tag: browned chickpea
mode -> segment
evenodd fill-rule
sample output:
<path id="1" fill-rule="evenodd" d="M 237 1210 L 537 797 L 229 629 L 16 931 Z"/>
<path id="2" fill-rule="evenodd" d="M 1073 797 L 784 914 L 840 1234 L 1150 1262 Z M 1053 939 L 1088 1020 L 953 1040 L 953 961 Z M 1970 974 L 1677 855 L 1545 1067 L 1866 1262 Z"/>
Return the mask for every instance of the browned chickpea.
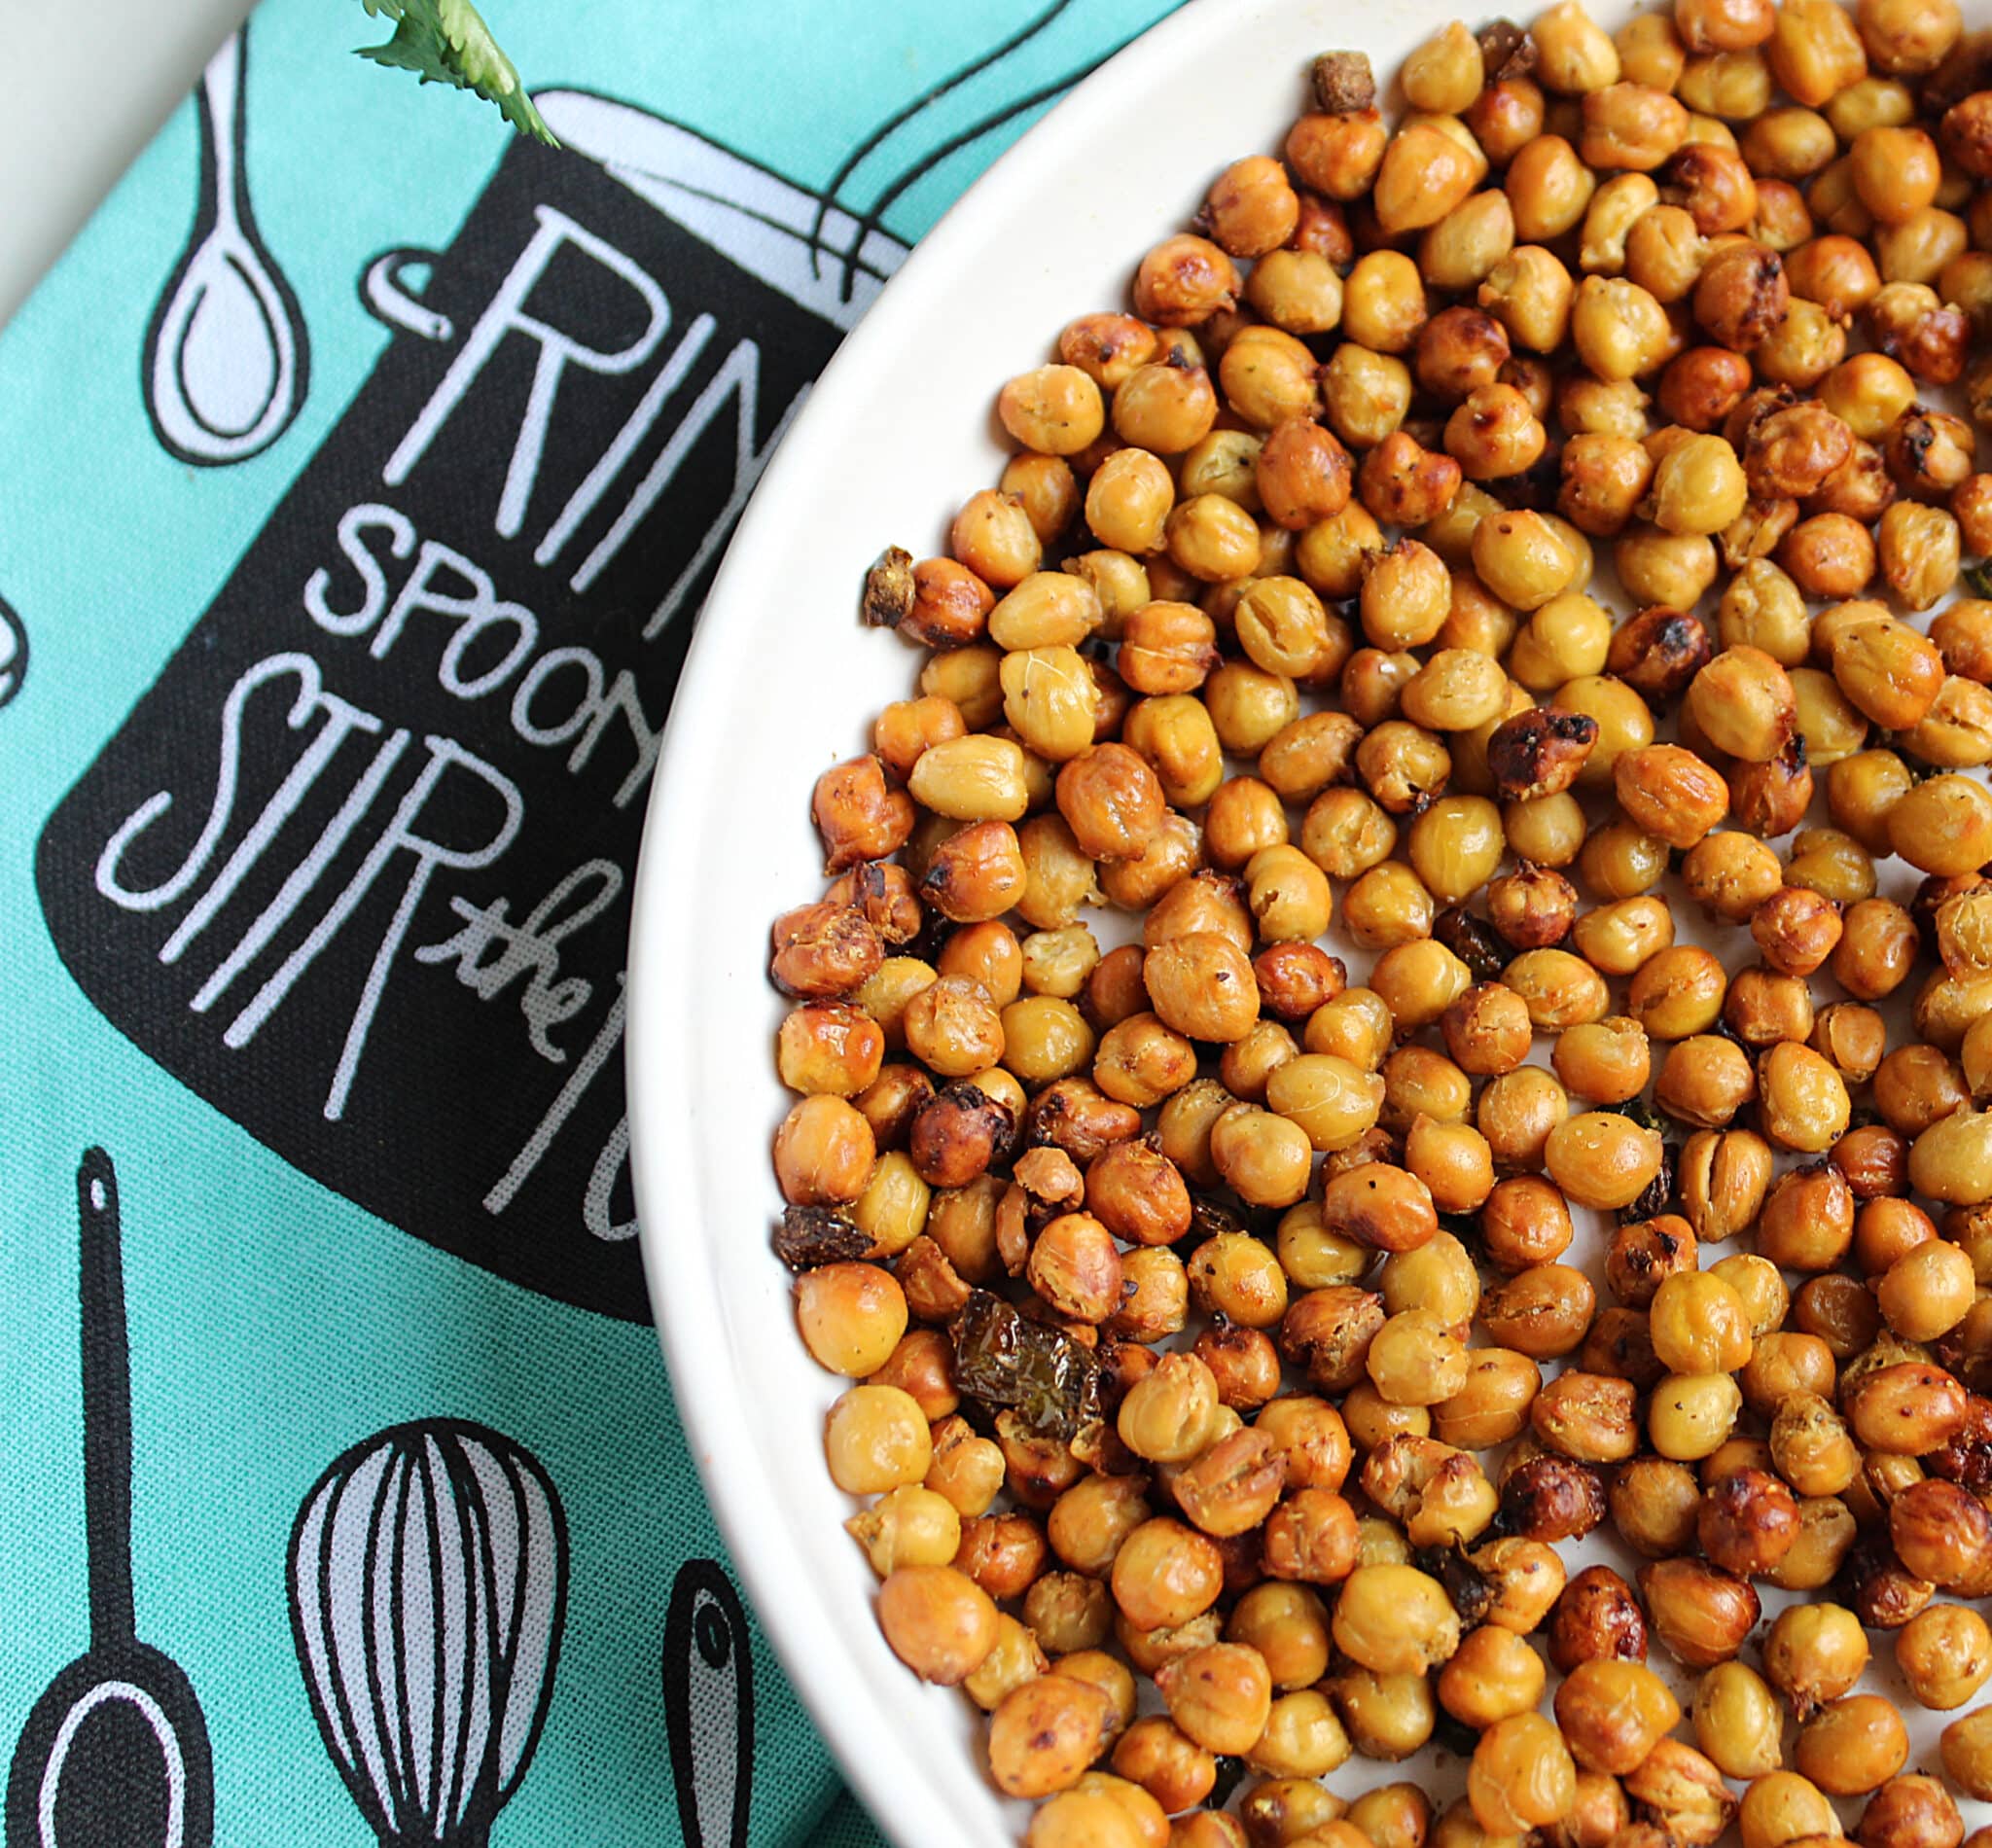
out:
<path id="1" fill-rule="evenodd" d="M 1897 1633 L 1895 1655 L 1913 1695 L 1924 1707 L 1946 1712 L 1966 1705 L 1992 1677 L 1992 1631 L 1979 1614 L 1963 1605 L 1933 1604 L 1913 1617 Z"/>
<path id="2" fill-rule="evenodd" d="M 1512 353 L 1508 336 L 1500 322 L 1479 309 L 1463 304 L 1441 310 L 1423 325 L 1418 334 L 1415 352 L 1415 370 L 1420 385 L 1446 404 L 1458 405 L 1476 390 L 1493 385 Z"/>
<path id="3" fill-rule="evenodd" d="M 1704 1555 L 1721 1568 L 1746 1578 L 1769 1572 L 1779 1563 L 1797 1539 L 1799 1520 L 1797 1501 L 1782 1481 L 1760 1469 L 1744 1469 L 1723 1478 L 1708 1489 L 1698 1519 L 1697 1534 Z"/>
<path id="4" fill-rule="evenodd" d="M 1942 1783 L 1932 1777 L 1905 1775 L 1893 1778 L 1871 1796 L 1855 1834 L 1863 1848 L 1958 1848 L 1964 1837 L 1964 1822 Z"/>
<path id="5" fill-rule="evenodd" d="M 1807 595 L 1824 599 L 1856 596 L 1872 579 L 1876 553 L 1872 539 L 1859 521 L 1842 513 L 1822 513 L 1801 520 L 1789 531 L 1778 548 L 1777 559 Z"/>
<path id="6" fill-rule="evenodd" d="M 1900 362 L 1912 375 L 1929 383 L 1950 384 L 1961 375 L 1970 339 L 1971 323 L 1962 310 L 1942 304 L 1934 290 L 1922 283 L 1888 282 L 1865 307 L 1870 337 L 1881 353 Z"/>
<path id="7" fill-rule="evenodd" d="M 1365 455 L 1359 478 L 1359 489 L 1365 506 L 1379 519 L 1403 526 L 1419 526 L 1439 517 L 1452 503 L 1461 481 L 1460 464 L 1450 456 L 1427 450 L 1409 433 L 1400 430 L 1387 436 Z"/>
<path id="8" fill-rule="evenodd" d="M 1908 1740 L 1900 1717 L 1886 1700 L 1877 1695 L 1851 1695 L 1831 1703 L 1799 1728 L 1793 1759 L 1800 1774 L 1831 1795 L 1849 1795 L 1876 1790 L 1901 1771 L 1908 1757 Z"/>
<path id="9" fill-rule="evenodd" d="M 1475 1076 L 1493 1076 L 1515 1069 L 1526 1057 L 1531 1038 L 1529 1012 L 1524 1001 L 1509 987 L 1484 982 L 1467 990 L 1449 1005 L 1441 1020 L 1449 1052 L 1462 1069 Z"/>
<path id="10" fill-rule="evenodd" d="M 1869 1448 L 1893 1455 L 1920 1456 L 1943 1443 L 1961 1427 L 1966 1416 L 1966 1394 L 1957 1380 L 1939 1368 L 1910 1362 L 1880 1366 L 1842 1390 L 1847 1418 L 1857 1438 Z"/>
<path id="11" fill-rule="evenodd" d="M 1481 1316 L 1488 1333 L 1496 1341 L 1537 1360 L 1556 1358 L 1573 1352 L 1581 1343 L 1595 1311 L 1595 1290 L 1583 1272 L 1558 1262 L 1531 1266 L 1486 1291 L 1481 1302 Z"/>
<path id="12" fill-rule="evenodd" d="M 1606 1281 L 1617 1297 L 1633 1307 L 1650 1310 L 1663 1283 L 1680 1276 L 1699 1277 L 1697 1240 L 1685 1220 L 1671 1214 L 1622 1226 L 1612 1236 L 1605 1262 Z M 1671 1370 L 1711 1370 L 1703 1368 L 1675 1368 Z"/>
<path id="13" fill-rule="evenodd" d="M 1740 155 L 1735 150 L 1705 142 L 1690 142 L 1676 154 L 1666 167 L 1671 198 L 1687 211 L 1697 231 L 1705 237 L 1745 230 L 1757 213 L 1756 184 Z"/>
<path id="14" fill-rule="evenodd" d="M 1059 336 L 1058 356 L 1064 364 L 1085 372 L 1103 390 L 1115 390 L 1138 367 L 1154 358 L 1157 349 L 1155 332 L 1132 315 L 1114 312 L 1084 315 L 1068 324 Z"/>
<path id="15" fill-rule="evenodd" d="M 1890 1537 L 1901 1563 L 1917 1577 L 1961 1596 L 1983 1596 L 1992 1585 L 1992 1512 L 1975 1497 L 1954 1483 L 1939 1480 L 1917 1480 L 1896 1497 L 1888 1509 Z"/>
<path id="16" fill-rule="evenodd" d="M 1609 1006 L 1609 992 L 1601 977 L 1585 960 L 1565 950 L 1548 948 L 1526 950 L 1504 968 L 1501 981 L 1522 998 L 1534 1028 L 1555 1034 L 1582 1022 L 1602 1019 Z"/>
<path id="17" fill-rule="evenodd" d="M 1786 1040 L 1805 1041 L 1814 1029 L 1815 1014 L 1810 992 L 1802 977 L 1762 967 L 1741 970 L 1730 984 L 1724 1003 L 1723 1023 L 1749 1048 L 1761 1048 Z"/>
<path id="18" fill-rule="evenodd" d="M 1284 529 L 1300 530 L 1336 515 L 1348 505 L 1353 484 L 1353 465 L 1349 454 L 1334 434 L 1307 417 L 1294 417 L 1276 424 L 1266 439 L 1255 462 L 1255 479 L 1266 515 Z"/>
<path id="19" fill-rule="evenodd" d="M 1626 1462 L 1638 1447 L 1639 1430 L 1636 1414 L 1637 1390 L 1629 1380 L 1570 1370 L 1564 1372 L 1535 1397 L 1530 1418 L 1537 1438 L 1549 1449 L 1582 1462 L 1597 1464 Z"/>
<path id="20" fill-rule="evenodd" d="M 1645 1663 L 1648 1646 L 1646 1621 L 1631 1586 L 1609 1567 L 1595 1566 L 1582 1571 L 1558 1595 L 1549 1620 L 1548 1651 L 1551 1664 L 1568 1676 L 1584 1664 L 1610 1662 Z"/>
<path id="21" fill-rule="evenodd" d="M 1696 1559 L 1675 1558 L 1655 1561 L 1640 1569 L 1639 1584 L 1654 1630 L 1672 1654 L 1687 1667 L 1703 1670 L 1735 1656 L 1760 1615 L 1759 1598 L 1748 1582 L 1715 1566 Z"/>
<path id="22" fill-rule="evenodd" d="M 1375 178 L 1372 201 L 1379 225 L 1392 235 L 1432 226 L 1466 198 L 1484 170 L 1484 159 L 1440 125 L 1440 120 L 1411 119 L 1389 141 Z"/>
<path id="23" fill-rule="evenodd" d="M 1656 397 L 1663 412 L 1678 426 L 1700 432 L 1718 431 L 1752 384 L 1752 369 L 1745 355 L 1718 345 L 1692 347 L 1670 362 L 1660 375 Z"/>
<path id="24" fill-rule="evenodd" d="M 1803 887 L 1787 885 L 1763 901 L 1751 915 L 1751 934 L 1765 961 L 1779 973 L 1796 978 L 1809 976 L 1826 962 L 1839 942 L 1843 928 L 1839 908 L 1832 901 Z"/>
<path id="25" fill-rule="evenodd" d="M 1135 311 L 1146 320 L 1164 327 L 1194 327 L 1236 301 L 1239 275 L 1225 251 L 1204 238 L 1184 234 L 1166 239 L 1144 256 L 1135 279 L 1133 297 Z"/>
<path id="26" fill-rule="evenodd" d="M 1791 300 L 1783 264 L 1775 252 L 1758 244 L 1741 244 L 1718 250 L 1703 270 L 1693 295 L 1694 319 L 1718 344 L 1739 353 L 1753 350 L 1786 317 Z"/>
<path id="27" fill-rule="evenodd" d="M 1299 202 L 1279 162 L 1260 155 L 1235 161 L 1214 182 L 1207 196 L 1203 216 L 1213 238 L 1229 257 L 1259 258 L 1278 248 L 1291 237 L 1298 222 Z"/>
<path id="28" fill-rule="evenodd" d="M 1556 1721 L 1576 1760 L 1588 1769 L 1620 1776 L 1636 1768 L 1681 1718 L 1681 1706 L 1658 1677 L 1637 1660 L 1627 1660 L 1613 1654 L 1592 1654 L 1577 1657 L 1555 1695 Z"/>
<path id="29" fill-rule="evenodd" d="M 1757 1092 L 1747 1053 L 1721 1036 L 1695 1036 L 1671 1046 L 1663 1062 L 1654 1096 L 1657 1106 L 1680 1120 L 1708 1129 L 1727 1122 Z"/>
<path id="30" fill-rule="evenodd" d="M 1768 1144 L 1749 1130 L 1730 1130 L 1723 1133 L 1705 1132 L 1691 1137 L 1679 1157 L 1677 1176 L 1684 1210 L 1698 1239 L 1720 1243 L 1757 1221 L 1772 1180 L 1772 1155 Z M 1852 1222 L 1851 1198 L 1847 1199 L 1847 1219 Z"/>
<path id="31" fill-rule="evenodd" d="M 1499 795 L 1507 800 L 1531 800 L 1566 790 L 1576 781 L 1599 737 L 1599 722 L 1584 712 L 1534 709 L 1504 721 L 1489 737 L 1486 759 Z"/>
<path id="32" fill-rule="evenodd" d="M 1634 1459 L 1616 1474 L 1610 1495 L 1611 1516 L 1619 1534 L 1634 1550 L 1649 1559 L 1667 1558 L 1688 1550 L 1693 1544 L 1702 1492 L 1690 1470 L 1682 1464 L 1649 1456 Z"/>
<path id="33" fill-rule="evenodd" d="M 1627 996 L 1630 1012 L 1652 1038 L 1667 1040 L 1683 1039 L 1711 1029 L 1720 1018 L 1727 979 L 1719 962 L 1708 952 L 1690 944 L 1660 948 L 1637 965 Z"/>
<path id="34" fill-rule="evenodd" d="M 1721 822 L 1727 806 L 1727 793 L 1720 776 L 1690 752 L 1675 745 L 1651 745 L 1622 754 L 1614 765 L 1614 787 L 1621 808 L 1637 827 L 1682 850 L 1690 849 Z"/>

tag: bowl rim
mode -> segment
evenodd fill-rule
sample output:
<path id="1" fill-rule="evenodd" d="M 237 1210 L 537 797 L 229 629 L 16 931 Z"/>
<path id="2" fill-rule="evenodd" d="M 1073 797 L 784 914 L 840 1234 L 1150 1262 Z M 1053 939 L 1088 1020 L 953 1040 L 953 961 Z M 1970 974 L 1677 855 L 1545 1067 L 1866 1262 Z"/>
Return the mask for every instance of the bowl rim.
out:
<path id="1" fill-rule="evenodd" d="M 699 695 L 724 683 L 752 651 L 748 625 L 726 621 L 729 608 L 749 593 L 757 555 L 779 554 L 778 522 L 790 487 L 821 468 L 816 451 L 836 434 L 839 406 L 865 383 L 902 336 L 977 270 L 982 225 L 1057 180 L 1059 164 L 1096 134 L 1090 115 L 1102 93 L 1138 89 L 1151 72 L 1193 59 L 1199 48 L 1252 15 L 1282 9 L 1291 0 L 1268 0 L 1242 10 L 1235 0 L 1188 0 L 1099 64 L 978 177 L 918 244 L 826 367 L 746 507 L 703 606 L 678 680 L 652 780 L 636 873 L 630 932 L 625 1047 L 630 1162 L 647 1291 L 672 1386 L 677 1414 L 717 1526 L 756 1614 L 779 1607 L 780 1622 L 761 1617 L 761 1629 L 843 1776 L 884 1834 L 904 1847 L 961 1838 L 963 1820 L 929 1777 L 907 1786 L 904 1753 L 864 1749 L 867 1741 L 894 1740 L 893 1703 L 852 1671 L 812 1581 L 810 1562 L 781 1524 L 753 1518 L 779 1492 L 753 1442 L 746 1404 L 730 1394 L 680 1389 L 711 1354 L 723 1317 L 716 1270 L 700 1261 L 700 1227 L 707 1223 L 694 1154 L 690 1084 L 674 1048 L 687 1040 L 696 985 L 672 982 L 664 973 L 689 957 L 694 897 L 664 870 L 683 861 L 698 806 L 660 800 L 663 788 L 697 791 L 724 748 L 725 701 Z"/>

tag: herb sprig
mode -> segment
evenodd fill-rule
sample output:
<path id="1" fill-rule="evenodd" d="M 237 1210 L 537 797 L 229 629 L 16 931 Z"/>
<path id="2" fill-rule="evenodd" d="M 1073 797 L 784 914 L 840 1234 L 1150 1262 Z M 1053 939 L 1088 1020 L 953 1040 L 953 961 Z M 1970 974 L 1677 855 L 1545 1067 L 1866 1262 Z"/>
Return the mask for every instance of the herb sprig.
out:
<path id="1" fill-rule="evenodd" d="M 369 15 L 395 20 L 395 33 L 386 43 L 358 49 L 358 54 L 378 63 L 414 72 L 420 81 L 468 89 L 495 105 L 504 119 L 517 130 L 550 145 L 558 145 L 529 97 L 517 72 L 470 0 L 362 0 Z"/>

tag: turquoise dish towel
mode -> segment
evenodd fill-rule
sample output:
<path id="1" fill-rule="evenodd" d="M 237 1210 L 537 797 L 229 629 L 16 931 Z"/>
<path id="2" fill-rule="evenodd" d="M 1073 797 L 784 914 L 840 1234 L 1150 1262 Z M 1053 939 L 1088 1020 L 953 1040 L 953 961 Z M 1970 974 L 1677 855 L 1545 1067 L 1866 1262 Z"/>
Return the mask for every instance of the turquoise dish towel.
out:
<path id="1" fill-rule="evenodd" d="M 322 0 L 267 0 L 0 339 L 0 931 L 8 1057 L 0 1093 L 0 1750 L 8 1750 L 4 1846 L 231 1848 L 874 1843 L 737 1595 L 676 1423 L 645 1302 L 629 1193 L 620 1039 L 630 874 L 659 737 L 688 635 L 734 518 L 817 373 L 918 236 L 978 170 L 1081 74 L 1165 10 L 1155 0 L 1057 0 L 1041 10 L 838 0 L 663 13 L 637 0 L 488 9 L 564 147 L 516 140 L 488 108 L 347 56 L 378 22 Z"/>

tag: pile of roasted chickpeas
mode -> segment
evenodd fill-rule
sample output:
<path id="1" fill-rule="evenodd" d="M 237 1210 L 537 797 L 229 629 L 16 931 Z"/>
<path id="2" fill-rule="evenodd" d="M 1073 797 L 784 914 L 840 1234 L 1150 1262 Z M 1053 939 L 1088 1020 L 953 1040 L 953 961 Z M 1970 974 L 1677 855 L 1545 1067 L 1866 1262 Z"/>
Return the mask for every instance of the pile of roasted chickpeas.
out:
<path id="1" fill-rule="evenodd" d="M 1956 0 L 1683 0 L 1609 33 L 1565 0 L 1529 25 L 1447 26 L 1408 56 L 1390 117 L 1365 55 L 1325 53 L 1281 152 L 1227 166 L 1192 225 L 1140 260 L 1128 311 L 1084 313 L 996 401 L 1017 452 L 955 515 L 947 557 L 886 551 L 864 583 L 861 615 L 926 651 L 917 687 L 813 793 L 831 888 L 774 925 L 781 1080 L 798 1094 L 773 1147 L 801 1336 L 845 1390 L 825 1432 L 894 1652 L 984 1709 L 993 1782 L 1036 1808 L 1031 1848 L 1709 1848 L 1734 1825 L 1745 1848 L 1959 1848 L 1991 1789 L 1992 1315 L 1992 602 L 1960 567 L 1992 551 L 1992 474 L 1974 469 L 1992 406 L 1992 35 L 1963 36 Z M 1458 1801 L 1408 1781 L 1339 1796 L 1337 1767 L 1432 1746 L 1465 1761 Z M 1907 1706 L 1945 1717 L 1913 1768 Z"/>

